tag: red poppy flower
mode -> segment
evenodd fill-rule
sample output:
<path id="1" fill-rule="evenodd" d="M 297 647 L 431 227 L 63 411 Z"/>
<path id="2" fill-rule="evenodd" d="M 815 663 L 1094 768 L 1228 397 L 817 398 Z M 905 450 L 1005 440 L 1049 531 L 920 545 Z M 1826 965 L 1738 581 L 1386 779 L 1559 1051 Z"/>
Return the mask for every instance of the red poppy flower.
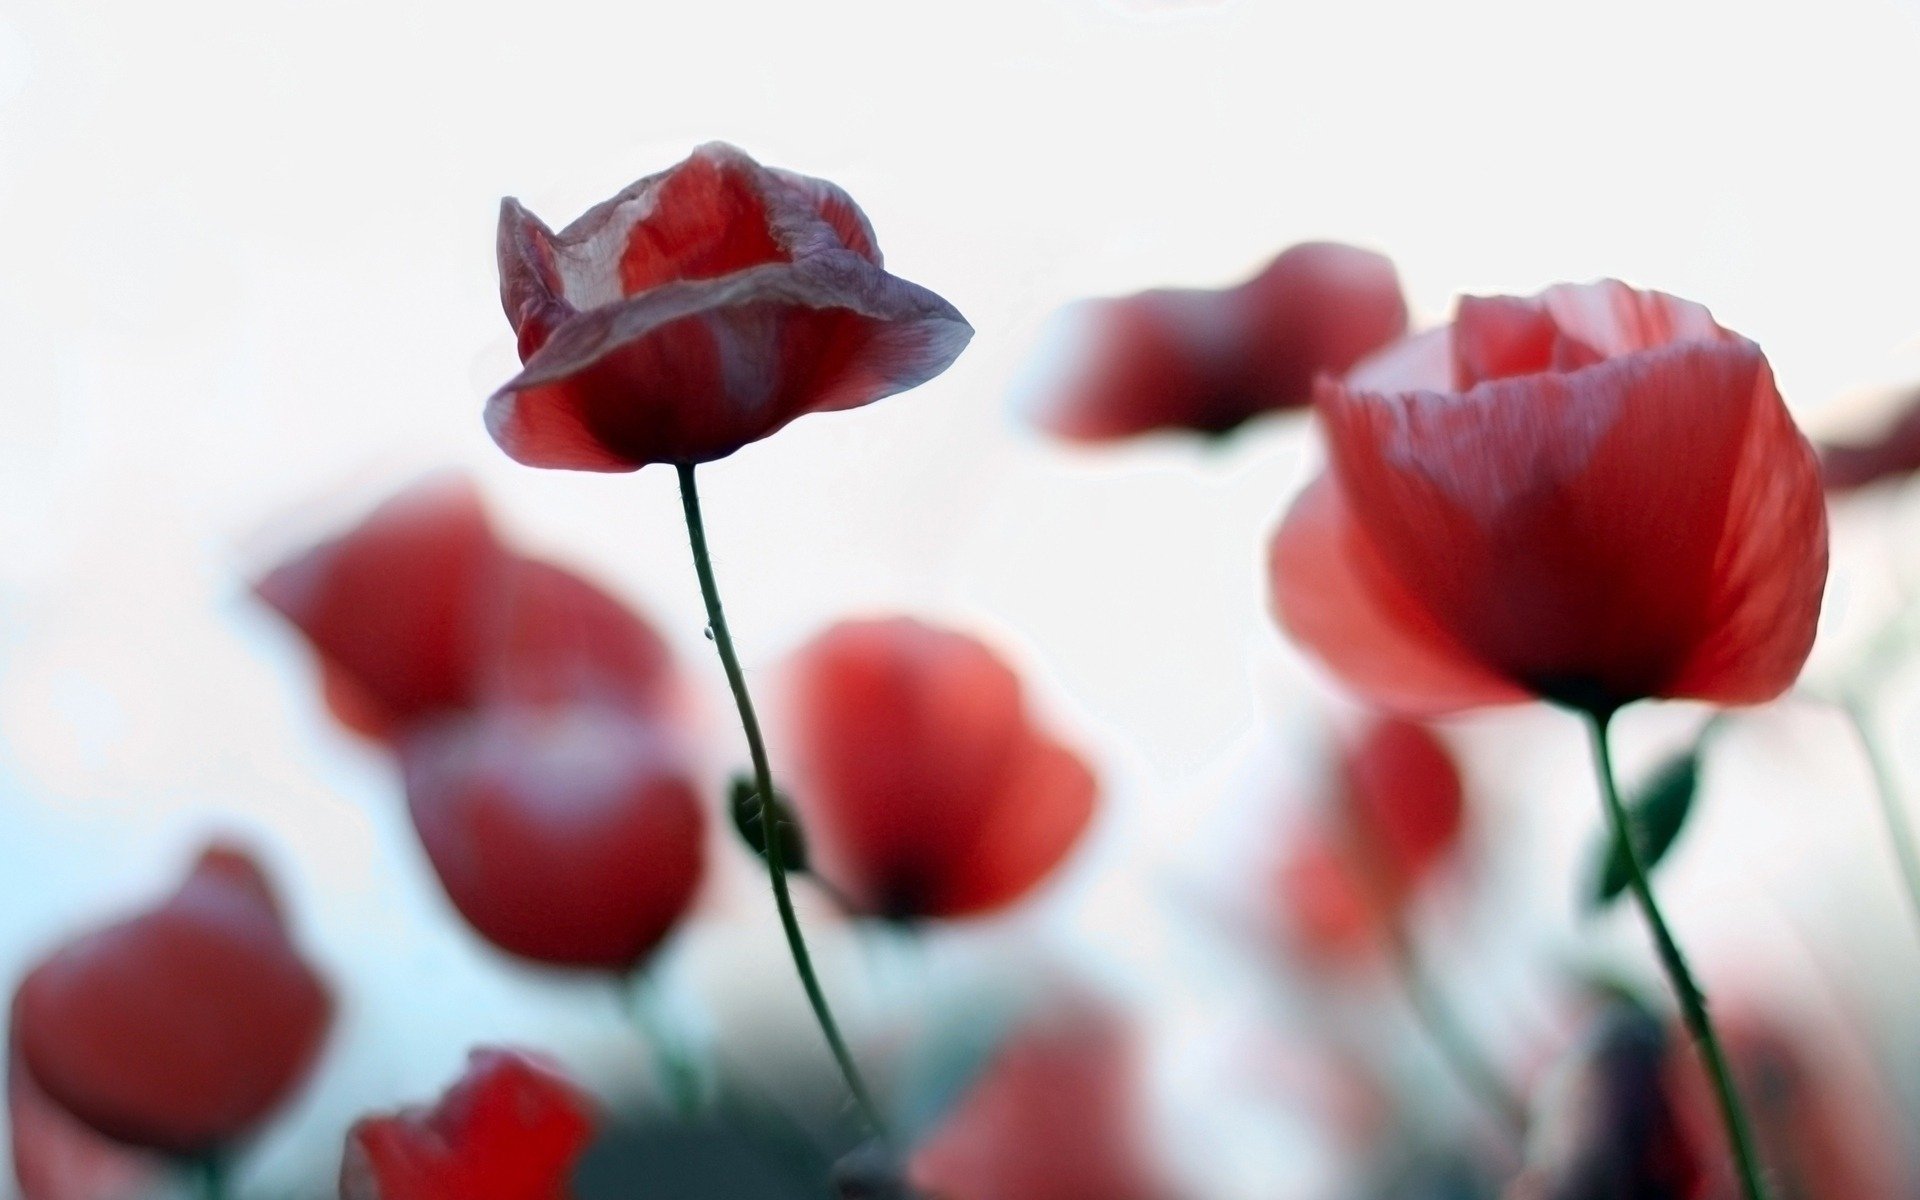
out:
<path id="1" fill-rule="evenodd" d="M 489 1049 L 473 1053 L 466 1073 L 432 1109 L 408 1109 L 392 1115 L 362 1119 L 349 1132 L 341 1169 L 341 1200 L 567 1200 L 572 1169 L 592 1139 L 596 1119 L 591 1101 L 556 1071 L 521 1053 Z"/>
<path id="2" fill-rule="evenodd" d="M 619 708 L 588 705 L 538 708 L 502 705 L 419 727 L 400 746 L 409 807 L 423 846 L 452 903 L 480 935 L 511 954 L 557 966 L 629 971 L 646 958 L 677 924 L 693 900 L 704 871 L 705 830 L 697 791 L 673 737 L 658 724 Z"/>
<path id="3" fill-rule="evenodd" d="M 331 1019 L 331 1001 L 323 984 L 288 938 L 278 905 L 261 870 L 238 849 L 217 845 L 203 855 L 182 887 L 164 905 L 71 943 L 32 969 L 15 998 L 15 1032 L 22 1062 L 42 1091 L 59 1106 L 114 1140 L 180 1155 L 206 1154 L 253 1130 L 300 1083 L 315 1059 Z"/>
<path id="4" fill-rule="evenodd" d="M 1452 326 L 1407 341 L 1315 391 L 1330 449 L 1330 470 L 1298 499 L 1272 542 L 1270 566 L 1279 621 L 1349 684 L 1378 703 L 1401 711 L 1436 712 L 1537 697 L 1598 713 L 1653 695 L 1752 704 L 1778 696 L 1795 678 L 1811 645 L 1826 572 L 1826 520 L 1814 455 L 1787 413 L 1759 348 L 1716 325 L 1701 306 L 1612 282 L 1552 288 L 1535 299 L 1464 299 Z"/>
<path id="5" fill-rule="evenodd" d="M 1464 826 L 1463 788 L 1458 768 L 1446 746 L 1426 727 L 1398 719 L 1376 720 L 1343 749 L 1332 807 L 1290 840 L 1276 880 L 1284 920 L 1302 949 L 1318 960 L 1348 959 L 1379 950 L 1384 944 L 1384 922 L 1397 922 L 1437 866 L 1458 846 Z"/>
<path id="6" fill-rule="evenodd" d="M 1408 313 L 1396 271 L 1389 260 L 1377 253 L 1335 243 L 1304 243 L 1287 249 L 1253 279 L 1227 290 L 1163 289 L 1087 304 L 1082 315 L 1091 327 L 1091 341 L 1071 380 L 1048 399 L 1038 421 L 1055 435 L 1079 441 L 1107 441 L 1170 428 L 1220 435 L 1265 412 L 1303 407 L 1310 401 L 1314 379 L 1322 373 L 1338 374 L 1405 333 Z"/>
<path id="7" fill-rule="evenodd" d="M 388 740 L 421 720 L 492 703 L 540 704 L 590 702 L 656 713 L 667 707 L 675 685 L 670 653 L 657 632 L 618 601 L 562 568 L 518 556 L 499 543 L 475 490 L 465 480 L 439 478 L 414 486 L 380 506 L 357 527 L 271 571 L 256 587 L 260 596 L 297 626 L 320 655 L 328 700 L 343 724 Z"/>
<path id="8" fill-rule="evenodd" d="M 1903 399 L 1895 420 L 1874 437 L 1860 442 L 1826 444 L 1821 447 L 1820 456 L 1825 485 L 1830 492 L 1845 493 L 1887 480 L 1905 479 L 1920 469 L 1920 389 Z"/>
<path id="9" fill-rule="evenodd" d="M 790 689 L 797 802 L 815 870 L 862 912 L 898 919 L 969 916 L 1006 906 L 1034 888 L 1066 855 L 1090 820 L 1096 793 L 1095 778 L 1079 757 L 1033 725 L 1016 675 L 985 646 L 969 636 L 900 618 L 841 623 L 818 637 L 796 655 Z"/>
<path id="10" fill-rule="evenodd" d="M 22 1200 L 144 1200 L 160 1191 L 166 1173 L 164 1161 L 152 1154 L 111 1141 L 73 1117 L 44 1094 L 20 1059 L 17 1015 L 11 1045 L 7 1082 L 11 1155 Z"/>
<path id="11" fill-rule="evenodd" d="M 703 145 L 681 164 L 641 180 L 555 234 L 513 199 L 503 201 L 498 242 L 503 307 L 517 334 L 524 370 L 489 399 L 485 421 L 496 442 L 514 459 L 532 466 L 623 472 L 655 462 L 691 464 L 723 457 L 808 413 L 853 408 L 919 385 L 941 373 L 962 351 L 973 331 L 953 307 L 934 293 L 885 272 L 871 226 L 849 196 L 832 183 L 762 166 L 732 146 Z"/>
<path id="12" fill-rule="evenodd" d="M 911 1180 L 930 1195 L 982 1200 L 1164 1200 L 1176 1194 L 1146 1148 L 1149 1141 L 1139 1106 L 1139 1065 L 1128 1031 L 1114 1014 L 1081 1001 L 1061 1006 L 1017 1032 L 995 1055 L 983 1074 L 911 1159 Z"/>

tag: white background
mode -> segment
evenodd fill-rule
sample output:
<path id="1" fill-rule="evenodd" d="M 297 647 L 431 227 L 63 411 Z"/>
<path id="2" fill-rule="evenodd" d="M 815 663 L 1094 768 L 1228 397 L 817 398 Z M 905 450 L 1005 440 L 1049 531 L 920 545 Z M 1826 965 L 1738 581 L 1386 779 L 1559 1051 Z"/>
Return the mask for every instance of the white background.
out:
<path id="1" fill-rule="evenodd" d="M 0 980 L 12 979 L 56 938 L 164 888 L 208 829 L 235 828 L 264 847 L 348 1005 L 328 1067 L 263 1169 L 325 1171 L 352 1109 L 435 1091 L 471 1040 L 514 1038 L 571 1047 L 610 1078 L 628 1067 L 609 1000 L 505 968 L 451 923 L 405 835 L 387 763 L 327 723 L 298 643 L 247 598 L 248 575 L 428 467 L 473 471 L 514 537 L 615 585 L 675 634 L 689 668 L 714 681 L 668 472 L 609 478 L 536 473 L 505 461 L 480 427 L 482 398 L 514 369 L 491 258 L 496 200 L 511 192 L 555 224 L 709 138 L 841 183 L 867 208 L 894 270 L 947 295 L 979 329 L 973 347 L 941 380 L 862 412 L 813 418 L 702 473 L 724 586 L 745 656 L 763 672 L 810 630 L 846 612 L 902 608 L 982 628 L 1018 657 L 1056 718 L 1101 755 L 1111 794 L 1099 836 L 1039 914 L 963 938 L 985 958 L 1003 941 L 1063 936 L 1152 1005 L 1168 1126 L 1217 1195 L 1303 1195 L 1326 1168 L 1303 1131 L 1276 1150 L 1275 1116 L 1221 1103 L 1236 1037 L 1307 1038 L 1257 987 L 1213 986 L 1192 899 L 1233 891 L 1226 850 L 1277 837 L 1278 780 L 1309 779 L 1331 693 L 1269 628 L 1258 569 L 1263 537 L 1315 457 L 1304 424 L 1267 422 L 1223 450 L 1162 438 L 1108 452 L 1062 451 L 1023 428 L 1014 413 L 1047 375 L 1049 315 L 1079 295 L 1236 281 L 1292 240 L 1333 236 L 1390 252 L 1425 320 L 1443 317 L 1452 295 L 1614 275 L 1700 300 L 1768 350 L 1795 411 L 1815 430 L 1840 427 L 1845 397 L 1920 374 L 1919 28 L 1894 0 L 1798 5 L 1711 0 L 1123 4 L 1089 0 L 599 3 L 8 0 L 0 25 Z M 1728 739 L 1702 821 L 1664 881 L 1708 964 L 1818 960 L 1866 1005 L 1910 999 L 1920 969 L 1848 745 L 1833 721 L 1808 707 L 1759 718 Z M 1525 1004 L 1534 968 L 1614 944 L 1619 961 L 1641 964 L 1631 925 L 1575 931 L 1566 879 L 1594 812 L 1573 723 L 1542 711 L 1468 722 L 1492 881 L 1474 919 L 1488 994 Z M 809 1054 L 750 879 L 717 889 L 697 989 L 772 1001 Z M 1842 619 L 1880 600 L 1873 558 L 1892 515 L 1884 502 L 1847 523 L 1830 608 Z M 1697 717 L 1649 712 L 1627 722 L 1628 762 Z"/>

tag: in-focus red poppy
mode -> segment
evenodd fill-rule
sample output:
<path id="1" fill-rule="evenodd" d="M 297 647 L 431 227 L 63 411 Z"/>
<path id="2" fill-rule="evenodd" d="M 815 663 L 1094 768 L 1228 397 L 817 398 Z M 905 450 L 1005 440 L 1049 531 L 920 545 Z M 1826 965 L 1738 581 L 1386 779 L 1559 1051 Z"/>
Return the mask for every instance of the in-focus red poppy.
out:
<path id="1" fill-rule="evenodd" d="M 349 1131 L 341 1171 L 341 1200 L 568 1200 L 573 1168 L 593 1138 L 597 1117 L 593 1103 L 559 1072 L 525 1053 L 485 1048 L 472 1054 L 466 1073 L 432 1109 L 411 1109 L 361 1120 Z"/>
<path id="2" fill-rule="evenodd" d="M 1081 758 L 1035 726 L 1015 673 L 977 639 L 906 618 L 848 621 L 830 628 L 797 653 L 789 680 L 794 796 L 808 840 L 812 868 L 860 912 L 900 920 L 965 917 L 1002 908 L 1030 892 L 1062 861 L 1090 822 L 1097 781 Z"/>
<path id="3" fill-rule="evenodd" d="M 1330 451 L 1330 469 L 1296 501 L 1272 542 L 1269 563 L 1279 621 L 1355 690 L 1388 709 L 1424 714 L 1537 698 L 1600 715 L 1649 696 L 1752 704 L 1774 698 L 1792 684 L 1812 644 L 1828 562 L 1825 511 L 1814 453 L 1791 421 L 1758 346 L 1718 326 L 1700 305 L 1610 281 L 1554 287 L 1536 298 L 1464 298 L 1452 325 L 1408 340 L 1315 389 Z"/>
<path id="4" fill-rule="evenodd" d="M 1226 290 L 1162 289 L 1082 305 L 1087 340 L 1063 385 L 1045 395 L 1036 420 L 1052 434 L 1076 441 L 1101 442 L 1172 428 L 1221 435 L 1264 413 L 1308 405 L 1316 376 L 1341 373 L 1406 332 L 1408 313 L 1393 263 L 1377 253 L 1337 243 L 1305 243 L 1288 248 L 1254 278 Z"/>
<path id="5" fill-rule="evenodd" d="M 1275 881 L 1284 922 L 1298 947 L 1317 960 L 1341 960 L 1370 955 L 1386 947 L 1390 923 L 1398 923 L 1432 873 L 1459 845 L 1465 814 L 1461 775 L 1451 752 L 1430 729 L 1412 722 L 1393 718 L 1374 720 L 1342 747 L 1333 796 L 1326 811 L 1315 814 L 1308 827 L 1289 838 Z"/>
<path id="6" fill-rule="evenodd" d="M 929 1195 L 967 1200 L 1166 1200 L 1178 1194 L 1149 1148 L 1151 1141 L 1142 1110 L 1139 1061 L 1130 1032 L 1117 1015 L 1086 1000 L 1063 1002 L 1016 1032 L 996 1053 L 982 1075 L 912 1156 L 912 1182 Z"/>
<path id="7" fill-rule="evenodd" d="M 706 833 L 697 791 L 674 733 L 657 722 L 618 707 L 580 704 L 555 707 L 500 705 L 420 726 L 400 744 L 408 804 L 423 846 L 451 901 L 478 933 L 511 954 L 550 965 L 627 972 L 638 966 L 671 932 L 691 905 L 703 874 Z"/>
<path id="8" fill-rule="evenodd" d="M 95 1130 L 118 1141 L 181 1156 L 208 1155 L 254 1130 L 303 1080 L 321 1048 L 333 1012 L 329 992 L 289 938 L 277 900 L 260 868 L 242 850 L 218 844 L 204 853 L 181 888 L 157 909 L 71 942 L 30 971 L 18 990 L 13 1011 L 20 1059 L 38 1087 L 55 1103 Z"/>
<path id="9" fill-rule="evenodd" d="M 946 370 L 973 332 L 954 307 L 932 292 L 887 273 L 867 217 L 843 190 L 828 182 L 760 165 L 737 148 L 713 142 L 664 172 L 642 179 L 556 234 L 512 198 L 502 204 L 498 241 L 502 303 L 516 333 L 524 369 L 489 399 L 485 422 L 496 441 L 515 460 L 537 467 L 626 472 L 651 463 L 695 464 L 723 457 L 809 413 L 854 408 L 917 386 Z"/>
<path id="10" fill-rule="evenodd" d="M 22 1200 L 145 1200 L 162 1190 L 167 1172 L 165 1161 L 155 1155 L 108 1139 L 58 1106 L 42 1091 L 20 1059 L 17 1017 L 13 1022 L 7 1084 L 11 1157 Z"/>
<path id="11" fill-rule="evenodd" d="M 1901 398 L 1893 420 L 1872 437 L 1862 441 L 1825 443 L 1819 449 L 1825 487 L 1832 493 L 1846 493 L 1885 481 L 1905 480 L 1920 470 L 1920 388 Z"/>
<path id="12" fill-rule="evenodd" d="M 295 557 L 267 574 L 257 585 L 258 594 L 296 626 L 319 653 L 329 704 L 345 725 L 372 736 L 389 740 L 417 722 L 494 703 L 536 704 L 590 702 L 658 713 L 669 706 L 676 686 L 670 651 L 650 625 L 605 592 L 563 568 L 517 555 L 499 542 L 475 489 L 464 479 L 438 476 L 401 492 L 346 533 Z"/>

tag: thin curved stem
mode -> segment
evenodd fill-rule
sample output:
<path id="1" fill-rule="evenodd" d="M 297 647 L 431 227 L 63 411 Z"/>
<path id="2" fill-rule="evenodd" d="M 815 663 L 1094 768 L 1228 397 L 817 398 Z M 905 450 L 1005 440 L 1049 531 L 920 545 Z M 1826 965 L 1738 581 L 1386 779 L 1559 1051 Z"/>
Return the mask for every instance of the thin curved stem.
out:
<path id="1" fill-rule="evenodd" d="M 1407 1001 L 1425 1032 L 1457 1078 L 1519 1142 L 1524 1143 L 1529 1124 L 1529 1109 L 1460 1021 L 1431 978 L 1411 934 L 1402 921 L 1389 918 L 1386 924 L 1395 969 Z"/>
<path id="2" fill-rule="evenodd" d="M 1652 891 L 1643 860 L 1618 791 L 1608 737 L 1611 714 L 1588 713 L 1588 725 L 1594 761 L 1605 814 L 1616 842 L 1622 847 L 1629 870 L 1629 885 L 1652 935 L 1657 953 L 1681 1008 L 1683 1018 L 1711 1078 L 1746 1200 L 1768 1200 L 1751 1127 L 1733 1082 L 1726 1056 L 1708 1013 L 1707 1000 L 1670 931 Z"/>
<path id="3" fill-rule="evenodd" d="M 726 621 L 713 571 L 692 464 L 677 464 L 680 492 L 697 576 L 709 621 L 709 633 L 717 649 L 747 741 L 765 825 L 765 857 L 778 913 L 795 968 L 821 1031 L 855 1101 L 871 1128 L 885 1141 L 889 1132 L 839 1029 L 814 968 L 792 900 L 777 822 L 794 820 L 777 795 L 762 734 Z"/>
<path id="4" fill-rule="evenodd" d="M 1920 846 L 1916 846 L 1915 829 L 1903 802 L 1893 766 L 1872 730 L 1871 717 L 1859 695 L 1848 695 L 1839 705 L 1870 769 L 1876 799 L 1892 845 L 1908 901 L 1916 920 L 1920 923 Z"/>

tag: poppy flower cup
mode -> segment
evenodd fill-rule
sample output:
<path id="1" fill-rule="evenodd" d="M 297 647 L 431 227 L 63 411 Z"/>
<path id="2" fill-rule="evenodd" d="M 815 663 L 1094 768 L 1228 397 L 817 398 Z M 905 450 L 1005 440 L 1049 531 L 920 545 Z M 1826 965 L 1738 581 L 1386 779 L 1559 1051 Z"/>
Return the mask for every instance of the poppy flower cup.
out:
<path id="1" fill-rule="evenodd" d="M 857 912 L 902 921 L 969 917 L 1000 910 L 1030 893 L 1063 861 L 1092 819 L 1098 783 L 1081 758 L 1033 724 L 1018 677 L 991 650 L 971 637 L 905 618 L 846 621 L 827 630 L 795 655 L 788 688 L 796 805 L 809 840 L 813 866 Z"/>
<path id="2" fill-rule="evenodd" d="M 1045 398 L 1034 419 L 1049 433 L 1070 440 L 1097 444 L 1168 429 L 1222 435 L 1265 413 L 1303 408 L 1311 402 L 1315 378 L 1322 373 L 1340 374 L 1406 332 L 1408 312 L 1393 263 L 1378 253 L 1337 243 L 1319 242 L 1291 246 L 1249 281 L 1226 289 L 1158 289 L 1120 298 L 1085 302 L 1077 314 L 1086 326 L 1086 343 L 1066 380 Z"/>
<path id="3" fill-rule="evenodd" d="M 570 1180 L 577 1161 L 591 1142 L 597 1121 L 595 1106 L 578 1088 L 551 1067 L 531 1056 L 507 1050 L 486 1049 L 473 1052 L 466 1072 L 432 1108 L 416 1108 L 361 1120 L 349 1130 L 339 1186 L 342 1200 L 565 1200 L 572 1195 Z"/>
<path id="4" fill-rule="evenodd" d="M 329 992 L 289 939 L 278 903 L 258 866 L 240 850 L 218 845 L 206 851 L 176 894 L 151 911 L 69 943 L 31 970 L 17 992 L 14 1005 L 14 1040 L 20 1062 L 40 1092 L 75 1118 L 113 1140 L 183 1158 L 210 1157 L 256 1129 L 298 1087 L 317 1057 L 333 1014 Z"/>
<path id="5" fill-rule="evenodd" d="M 485 422 L 508 455 L 533 467 L 626 472 L 656 461 L 687 465 L 719 459 L 809 413 L 855 408 L 930 380 L 954 361 L 972 336 L 971 326 L 935 293 L 885 272 L 872 228 L 854 201 L 833 183 L 763 166 L 732 146 L 713 142 L 669 170 L 642 179 L 556 234 L 513 199 L 503 201 L 498 240 L 502 303 L 516 333 L 524 369 L 489 399 Z"/>
<path id="6" fill-rule="evenodd" d="M 1794 681 L 1812 644 L 1827 567 L 1826 521 L 1816 457 L 1787 412 L 1759 347 L 1717 325 L 1701 305 L 1610 281 L 1555 287 L 1535 298 L 1465 298 L 1452 325 L 1412 338 L 1362 363 L 1343 379 L 1321 379 L 1314 396 L 1329 448 L 1328 471 L 1295 502 L 1270 545 L 1269 567 L 1279 622 L 1348 685 L 1389 710 L 1436 713 L 1538 698 L 1597 714 L 1652 696 L 1748 705 L 1775 698 Z"/>

